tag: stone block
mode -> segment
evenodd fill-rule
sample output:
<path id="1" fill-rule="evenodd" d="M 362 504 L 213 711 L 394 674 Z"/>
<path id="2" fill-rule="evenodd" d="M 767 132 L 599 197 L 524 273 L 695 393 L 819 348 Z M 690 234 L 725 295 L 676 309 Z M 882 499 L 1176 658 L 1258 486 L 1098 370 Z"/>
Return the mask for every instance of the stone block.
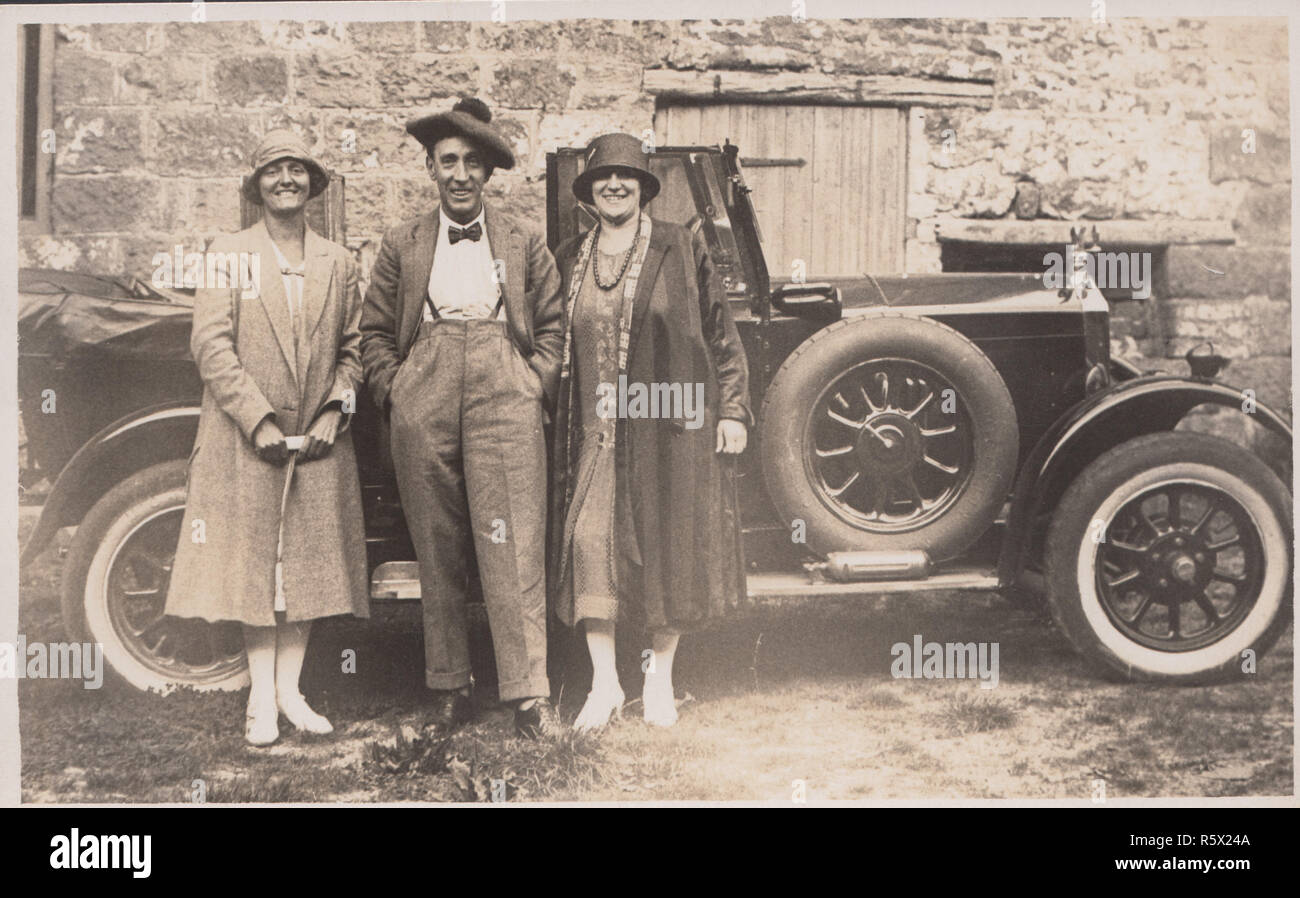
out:
<path id="1" fill-rule="evenodd" d="M 322 140 L 326 139 L 322 133 L 322 113 L 310 107 L 271 107 L 262 111 L 259 117 L 261 128 L 259 134 L 276 129 L 287 128 L 294 131 L 303 137 L 314 152 L 319 152 Z"/>
<path id="2" fill-rule="evenodd" d="M 74 108 L 58 118 L 55 139 L 57 173 L 104 173 L 139 167 L 143 160 L 143 134 L 139 112 L 88 108 Z"/>
<path id="3" fill-rule="evenodd" d="M 1263 295 L 1279 301 L 1290 302 L 1290 253 L 1288 247 L 1252 247 L 1203 244 L 1170 247 L 1166 255 L 1167 288 L 1162 295 L 1192 299 L 1238 299 L 1252 295 Z"/>
<path id="4" fill-rule="evenodd" d="M 376 76 L 382 105 L 406 107 L 432 105 L 449 98 L 478 93 L 478 66 L 471 58 L 428 54 L 419 54 L 414 56 L 386 58 L 377 68 Z"/>
<path id="5" fill-rule="evenodd" d="M 197 100 L 201 95 L 204 61 L 199 58 L 167 55 L 156 57 L 139 57 L 124 63 L 121 68 L 120 101 L 125 104 L 153 105 Z M 226 102 L 223 98 L 217 97 L 217 102 Z"/>
<path id="6" fill-rule="evenodd" d="M 430 178 L 412 175 L 393 178 L 393 205 L 385 223 L 385 229 L 407 219 L 430 212 L 438 205 L 438 194 L 436 186 Z"/>
<path id="7" fill-rule="evenodd" d="M 1229 358 L 1240 359 L 1258 355 L 1284 355 L 1290 352 L 1290 303 L 1273 301 L 1264 296 L 1255 296 L 1240 300 L 1194 300 L 1178 299 L 1162 301 L 1156 309 L 1164 339 L 1164 355 L 1181 358 L 1188 350 L 1205 341 L 1211 341 L 1218 353 Z"/>
<path id="8" fill-rule="evenodd" d="M 259 23 L 254 21 L 211 22 L 170 22 L 163 27 L 168 52 L 194 53 L 206 55 L 236 54 L 266 46 Z"/>
<path id="9" fill-rule="evenodd" d="M 95 45 L 98 49 L 107 51 L 144 54 L 159 51 L 163 41 L 163 29 L 161 24 L 141 23 L 102 23 L 91 26 Z"/>
<path id="10" fill-rule="evenodd" d="M 1282 184 L 1290 181 L 1290 162 L 1289 141 L 1286 136 L 1273 133 L 1247 123 L 1219 127 L 1210 137 L 1210 180 L 1215 183 L 1232 179 L 1247 179 L 1266 184 Z M 1254 130 L 1254 152 L 1248 152 L 1250 137 L 1242 132 Z"/>
<path id="11" fill-rule="evenodd" d="M 375 86 L 373 71 L 375 64 L 373 59 L 357 55 L 343 56 L 316 52 L 297 58 L 295 70 L 295 89 L 297 101 L 305 105 L 329 107 L 362 107 L 379 105 L 379 93 Z"/>
<path id="12" fill-rule="evenodd" d="M 164 176 L 191 175 L 206 177 L 249 174 L 252 152 L 260 138 L 256 126 L 259 119 L 242 113 L 170 111 L 155 115 L 152 171 Z"/>
<path id="13" fill-rule="evenodd" d="M 493 74 L 491 93 L 498 105 L 511 108 L 540 108 L 548 110 L 562 110 L 566 108 L 576 80 L 573 73 L 548 60 L 511 60 L 500 65 Z"/>
<path id="14" fill-rule="evenodd" d="M 579 94 L 573 105 L 578 109 L 605 109 L 627 104 L 629 100 L 638 96 L 641 88 L 642 67 L 603 62 L 587 64 L 580 67 L 577 82 Z"/>
<path id="15" fill-rule="evenodd" d="M 260 29 L 261 43 L 281 51 L 286 50 L 327 52 L 340 52 L 346 47 L 346 23 L 342 22 L 266 20 L 257 23 Z"/>
<path id="16" fill-rule="evenodd" d="M 1291 191 L 1289 187 L 1252 186 L 1238 207 L 1233 219 L 1233 225 L 1240 241 L 1252 244 L 1268 244 L 1289 245 L 1291 237 Z"/>
<path id="17" fill-rule="evenodd" d="M 324 123 L 321 147 L 321 160 L 329 167 L 344 171 L 389 170 L 418 171 L 423 165 L 424 151 L 421 145 L 404 130 L 406 116 L 398 113 L 336 113 L 328 116 Z"/>
<path id="18" fill-rule="evenodd" d="M 469 39 L 471 28 L 471 23 L 463 21 L 434 21 L 423 23 L 423 36 L 424 44 L 428 49 L 443 52 L 447 52 L 466 49 L 469 45 Z"/>
<path id="19" fill-rule="evenodd" d="M 523 21 L 517 22 L 509 21 L 504 23 L 483 22 L 477 24 L 477 43 L 480 48 L 509 53 L 513 56 L 551 54 L 560 46 L 560 22 Z"/>
<path id="20" fill-rule="evenodd" d="M 232 178 L 208 179 L 192 180 L 185 203 L 178 208 L 177 226 L 205 234 L 231 233 L 240 229 L 240 202 L 242 178 Z"/>
<path id="21" fill-rule="evenodd" d="M 161 223 L 169 217 L 165 208 L 162 186 L 158 178 L 112 175 L 99 177 L 66 177 L 54 179 L 52 199 L 52 219 L 56 234 L 110 232 L 129 232 Z"/>
<path id="22" fill-rule="evenodd" d="M 234 106 L 241 107 L 254 105 L 283 104 L 288 100 L 288 72 L 285 60 L 276 56 L 237 56 L 220 58 L 213 62 L 210 76 L 209 97 L 222 107 Z"/>
<path id="23" fill-rule="evenodd" d="M 354 48 L 361 52 L 388 54 L 402 52 L 413 52 L 416 48 L 418 22 L 381 21 L 383 22 L 347 22 L 347 34 Z"/>
<path id="24" fill-rule="evenodd" d="M 391 202 L 390 179 L 376 173 L 348 175 L 346 188 L 347 228 L 349 234 L 367 235 L 382 235 L 389 225 Z"/>
<path id="25" fill-rule="evenodd" d="M 19 238 L 19 266 L 24 267 L 46 268 L 64 271 L 77 271 L 98 274 L 122 271 L 120 239 L 113 237 L 96 237 L 84 235 L 55 236 L 48 233 Z"/>
<path id="26" fill-rule="evenodd" d="M 53 102 L 56 113 L 64 107 L 106 105 L 114 102 L 115 73 L 112 64 L 106 59 L 60 45 L 56 50 L 54 59 Z"/>

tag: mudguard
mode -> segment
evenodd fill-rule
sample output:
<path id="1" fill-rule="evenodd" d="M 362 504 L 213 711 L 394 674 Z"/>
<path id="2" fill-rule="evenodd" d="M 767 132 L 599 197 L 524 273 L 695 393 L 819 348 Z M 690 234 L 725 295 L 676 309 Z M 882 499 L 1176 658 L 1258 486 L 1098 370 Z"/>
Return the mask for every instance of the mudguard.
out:
<path id="1" fill-rule="evenodd" d="M 100 430 L 75 453 L 58 475 L 46 500 L 39 520 L 20 553 L 20 564 L 27 564 L 40 554 L 60 527 L 78 524 L 90 507 L 111 488 L 133 473 L 160 462 L 188 456 L 196 435 L 200 409 L 196 404 L 180 400 L 151 406 L 117 419 Z"/>
<path id="2" fill-rule="evenodd" d="M 1281 415 L 1234 387 L 1210 379 L 1171 375 L 1150 375 L 1123 381 L 1084 399 L 1066 413 L 1041 438 L 1022 465 L 1016 484 L 999 561 L 999 582 L 1004 588 L 1016 585 L 1029 561 L 1040 516 L 1051 511 L 1073 478 L 1085 466 L 1111 447 L 1140 435 L 1171 430 L 1197 405 L 1212 404 L 1230 407 L 1285 441 L 1288 461 L 1293 429 Z M 1277 472 L 1289 486 L 1290 470 Z"/>

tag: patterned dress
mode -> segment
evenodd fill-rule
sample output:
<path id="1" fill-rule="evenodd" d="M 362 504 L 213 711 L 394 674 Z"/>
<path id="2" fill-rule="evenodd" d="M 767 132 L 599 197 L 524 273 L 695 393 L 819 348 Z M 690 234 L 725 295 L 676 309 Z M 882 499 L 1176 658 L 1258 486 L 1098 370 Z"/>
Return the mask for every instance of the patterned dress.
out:
<path id="1" fill-rule="evenodd" d="M 583 278 L 572 316 L 576 413 L 582 430 L 575 483 L 586 485 L 580 494 L 575 495 L 569 511 L 573 535 L 569 582 L 564 587 L 571 590 L 575 620 L 590 618 L 613 620 L 618 617 L 618 588 L 615 553 L 615 440 L 616 430 L 619 326 L 623 296 L 623 279 L 607 290 L 597 285 L 593 271 L 599 266 L 602 282 L 614 278 L 622 264 L 624 253 L 609 255 L 597 251 Z M 599 389 L 603 383 L 614 386 L 613 394 Z M 610 395 L 612 400 L 597 404 L 601 395 Z"/>

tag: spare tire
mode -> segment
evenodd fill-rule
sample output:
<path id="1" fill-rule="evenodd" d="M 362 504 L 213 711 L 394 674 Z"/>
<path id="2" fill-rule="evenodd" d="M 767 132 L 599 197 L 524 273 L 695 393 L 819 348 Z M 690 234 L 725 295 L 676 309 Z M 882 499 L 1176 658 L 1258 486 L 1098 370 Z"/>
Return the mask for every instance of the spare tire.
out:
<path id="1" fill-rule="evenodd" d="M 769 494 L 781 519 L 794 528 L 802 520 L 808 547 L 819 554 L 856 549 L 924 549 L 934 561 L 954 557 L 972 544 L 995 519 L 1011 488 L 1017 463 L 1019 434 L 1013 401 L 998 371 L 983 352 L 962 334 L 934 320 L 886 312 L 845 319 L 816 333 L 789 356 L 775 376 L 761 408 L 761 461 Z"/>

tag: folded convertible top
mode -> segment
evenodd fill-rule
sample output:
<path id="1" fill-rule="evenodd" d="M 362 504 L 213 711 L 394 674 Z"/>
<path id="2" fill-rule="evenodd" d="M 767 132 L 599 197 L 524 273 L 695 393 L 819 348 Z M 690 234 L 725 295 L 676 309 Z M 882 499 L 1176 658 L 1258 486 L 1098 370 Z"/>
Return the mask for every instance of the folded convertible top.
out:
<path id="1" fill-rule="evenodd" d="M 192 316 L 192 293 L 157 289 L 133 278 L 114 278 L 68 272 L 22 269 L 19 273 L 19 296 L 18 328 L 21 356 L 40 355 L 70 360 L 93 357 L 101 358 L 170 360 L 190 358 L 189 341 Z"/>

